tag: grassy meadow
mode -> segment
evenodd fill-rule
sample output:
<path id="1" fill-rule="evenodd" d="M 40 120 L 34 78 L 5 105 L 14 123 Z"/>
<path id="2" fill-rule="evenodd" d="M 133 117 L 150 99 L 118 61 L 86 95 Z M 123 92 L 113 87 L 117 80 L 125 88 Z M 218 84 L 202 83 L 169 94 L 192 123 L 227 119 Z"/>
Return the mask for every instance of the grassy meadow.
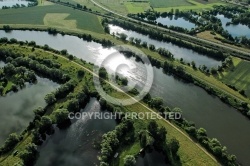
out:
<path id="1" fill-rule="evenodd" d="M 45 6 L 40 6 L 29 8 L 12 9 L 4 10 L 0 10 L 0 24 L 25 24 L 40 25 L 44 25 L 50 27 L 62 27 L 70 29 L 82 29 L 99 33 L 104 33 L 103 29 L 97 16 L 93 14 L 72 9 L 73 8 L 66 7 L 59 5 L 47 5 Z"/>

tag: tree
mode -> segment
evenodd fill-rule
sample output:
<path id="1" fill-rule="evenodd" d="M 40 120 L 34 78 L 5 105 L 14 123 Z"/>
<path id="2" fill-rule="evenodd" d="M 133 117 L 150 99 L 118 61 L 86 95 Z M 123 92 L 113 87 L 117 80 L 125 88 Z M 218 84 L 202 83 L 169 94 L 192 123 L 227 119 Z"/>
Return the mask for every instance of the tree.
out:
<path id="1" fill-rule="evenodd" d="M 12 84 L 11 89 L 13 92 L 17 92 L 18 90 L 18 88 L 16 84 Z"/>
<path id="2" fill-rule="evenodd" d="M 135 43 L 138 45 L 140 45 L 141 41 L 141 39 L 135 38 Z"/>
<path id="3" fill-rule="evenodd" d="M 77 72 L 78 77 L 82 78 L 84 76 L 85 72 L 84 71 L 80 69 L 79 71 L 78 69 L 78 74 Z"/>
<path id="4" fill-rule="evenodd" d="M 61 50 L 61 54 L 63 55 L 67 55 L 67 53 L 68 53 L 66 49 L 62 49 L 64 50 Z"/>
<path id="5" fill-rule="evenodd" d="M 120 34 L 119 35 L 120 39 L 124 41 L 126 40 L 127 36 L 126 34 L 122 33 Z"/>
<path id="6" fill-rule="evenodd" d="M 45 97 L 45 100 L 48 105 L 51 105 L 55 103 L 56 101 L 55 94 L 53 93 L 49 93 L 51 94 L 47 94 Z"/>
<path id="7" fill-rule="evenodd" d="M 151 44 L 149 44 L 149 49 L 153 51 L 155 50 L 155 46 Z"/>
<path id="8" fill-rule="evenodd" d="M 31 143 L 29 144 L 25 147 L 25 151 L 24 149 L 20 154 L 20 158 L 22 159 L 25 166 L 30 166 L 34 165 L 35 162 L 37 157 L 37 147 L 36 145 L 32 143 L 31 145 Z"/>
<path id="9" fill-rule="evenodd" d="M 217 70 L 213 67 L 209 70 L 211 70 L 211 74 L 215 75 L 216 73 L 217 75 Z"/>
<path id="10" fill-rule="evenodd" d="M 195 68 L 196 70 L 196 65 L 194 61 L 192 61 L 191 64 L 194 70 Z"/>
<path id="11" fill-rule="evenodd" d="M 101 67 L 99 71 L 99 77 L 104 78 L 102 79 L 107 79 L 108 78 L 108 74 L 105 68 L 103 67 Z"/>
<path id="12" fill-rule="evenodd" d="M 148 127 L 147 127 L 149 132 L 151 133 L 154 138 L 156 137 L 157 133 L 158 126 L 156 122 L 156 121 L 153 120 L 149 122 Z"/>
<path id="13" fill-rule="evenodd" d="M 16 73 L 16 69 L 14 65 L 12 64 L 8 64 L 5 66 L 4 66 L 3 70 L 4 68 L 4 73 L 9 74 L 7 75 L 12 75 Z"/>
<path id="14" fill-rule="evenodd" d="M 147 144 L 147 137 L 145 131 L 141 131 L 140 134 L 140 144 L 142 148 L 145 148 Z"/>
<path id="15" fill-rule="evenodd" d="M 3 147 L 0 148 L 0 153 L 3 152 L 7 152 L 15 147 L 16 145 L 19 141 L 20 140 L 19 137 L 16 133 L 12 133 L 12 135 L 11 133 L 5 142 L 3 146 Z"/>
<path id="16" fill-rule="evenodd" d="M 54 114 L 55 114 L 55 117 L 57 125 L 62 127 L 63 126 L 69 123 L 70 121 L 68 117 L 68 115 L 69 113 L 67 109 L 60 109 L 56 110 Z"/>
<path id="17" fill-rule="evenodd" d="M 134 43 L 134 37 L 130 37 L 129 40 L 130 43 Z"/>
<path id="18" fill-rule="evenodd" d="M 41 116 L 45 113 L 43 108 L 41 107 L 38 108 L 34 110 L 33 111 L 35 115 Z"/>
<path id="19" fill-rule="evenodd" d="M 172 154 L 176 155 L 180 146 L 179 143 L 179 142 L 176 138 L 172 138 L 170 141 L 169 145 L 170 151 L 171 149 Z"/>
<path id="20" fill-rule="evenodd" d="M 37 79 L 35 73 L 33 71 L 29 71 L 26 76 L 27 78 L 28 79 L 30 80 L 28 81 L 33 83 L 37 81 Z"/>
<path id="21" fill-rule="evenodd" d="M 158 97 L 151 99 L 150 104 L 149 103 L 150 107 L 154 108 L 159 109 L 162 104 L 163 106 L 163 99 Z"/>
<path id="22" fill-rule="evenodd" d="M 142 44 L 142 47 L 147 48 L 147 42 L 144 41 Z"/>
<path id="23" fill-rule="evenodd" d="M 238 92 L 241 94 L 244 96 L 245 96 L 245 90 L 242 89 Z"/>
<path id="24" fill-rule="evenodd" d="M 68 107 L 67 107 L 69 112 L 78 112 L 80 109 L 79 101 L 76 99 L 71 99 L 69 102 Z"/>
<path id="25" fill-rule="evenodd" d="M 11 27 L 8 25 L 4 25 L 3 28 L 5 32 L 10 32 L 11 31 Z"/>
<path id="26" fill-rule="evenodd" d="M 124 166 L 135 166 L 136 165 L 136 161 L 134 156 L 130 155 L 126 155 L 124 159 Z"/>
<path id="27" fill-rule="evenodd" d="M 49 116 L 43 116 L 40 121 L 39 126 L 39 133 L 42 134 L 46 132 L 49 133 L 51 130 L 52 125 L 52 121 Z"/>
<path id="28" fill-rule="evenodd" d="M 0 86 L 0 95 L 3 95 L 4 89 L 4 87 L 2 86 Z"/>
<path id="29" fill-rule="evenodd" d="M 158 131 L 157 132 L 157 137 L 156 141 L 159 142 L 159 146 L 164 145 L 166 140 L 166 136 L 167 132 L 165 128 L 163 127 L 159 127 Z"/>

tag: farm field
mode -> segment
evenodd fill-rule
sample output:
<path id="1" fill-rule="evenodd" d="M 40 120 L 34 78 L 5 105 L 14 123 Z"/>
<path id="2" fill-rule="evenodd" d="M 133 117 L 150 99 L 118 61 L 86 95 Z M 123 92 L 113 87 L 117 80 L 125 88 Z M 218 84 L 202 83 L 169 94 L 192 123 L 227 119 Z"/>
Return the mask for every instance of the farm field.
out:
<path id="1" fill-rule="evenodd" d="M 243 60 L 238 59 L 240 58 L 233 58 L 233 62 L 235 67 L 228 72 L 224 72 L 223 75 L 222 77 L 221 75 L 221 81 L 222 81 L 228 84 L 233 85 L 239 90 L 245 90 L 245 93 L 249 98 L 250 94 L 250 74 L 249 76 L 250 70 L 250 62 Z"/>
<path id="2" fill-rule="evenodd" d="M 206 3 L 200 3 L 200 1 L 196 2 L 198 1 L 192 0 L 187 0 L 187 3 L 188 1 L 190 5 L 171 6 L 165 7 L 154 8 L 155 11 L 162 12 L 170 11 L 172 9 L 179 9 L 181 11 L 186 11 L 191 10 L 200 11 L 205 10 L 212 9 L 214 5 L 225 5 L 226 3 L 219 1 L 215 1 L 212 3 L 204 4 Z"/>
<path id="3" fill-rule="evenodd" d="M 137 13 L 141 13 L 150 9 L 152 8 L 150 7 L 149 3 L 145 2 L 141 3 L 133 2 L 125 2 L 124 5 L 125 5 L 128 12 L 129 13 L 134 13 L 132 14 Z"/>
<path id="4" fill-rule="evenodd" d="M 185 6 L 192 6 L 193 4 L 186 0 L 148 0 L 150 1 L 150 5 L 154 8 L 161 8 L 170 7 Z"/>
<path id="5" fill-rule="evenodd" d="M 22 24 L 45 25 L 51 27 L 55 26 L 58 27 L 62 27 L 72 29 L 82 29 L 99 33 L 104 33 L 103 29 L 97 16 L 93 14 L 72 9 L 67 7 L 56 5 L 51 5 L 47 6 L 39 6 L 31 8 L 23 8 L 17 9 L 1 10 L 0 13 L 0 24 Z"/>
<path id="6" fill-rule="evenodd" d="M 140 13 L 149 9 L 154 10 L 160 12 L 164 12 L 169 11 L 172 9 L 180 9 L 178 10 L 183 11 L 192 10 L 201 11 L 205 9 L 211 9 L 215 5 L 225 5 L 225 3 L 219 0 L 212 0 L 207 2 L 203 0 L 148 0 L 148 4 L 147 1 L 139 2 L 135 1 L 133 2 L 129 1 L 113 0 L 95 0 L 95 1 L 104 6 L 116 12 L 123 14 L 134 13 L 132 14 L 139 13 Z M 73 0 L 76 2 L 81 2 L 81 0 Z M 73 1 L 71 0 L 62 0 L 65 1 Z"/>

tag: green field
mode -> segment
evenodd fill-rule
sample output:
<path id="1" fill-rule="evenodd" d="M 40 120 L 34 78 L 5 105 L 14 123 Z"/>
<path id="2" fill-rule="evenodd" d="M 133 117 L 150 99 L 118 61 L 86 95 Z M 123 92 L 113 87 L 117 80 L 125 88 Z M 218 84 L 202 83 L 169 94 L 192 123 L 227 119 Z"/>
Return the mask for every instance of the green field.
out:
<path id="1" fill-rule="evenodd" d="M 125 2 L 124 5 L 125 5 L 128 12 L 129 13 L 140 13 L 145 11 L 152 8 L 150 6 L 149 3 L 145 2 L 146 3 L 131 2 Z"/>
<path id="2" fill-rule="evenodd" d="M 150 1 L 150 5 L 154 8 L 161 8 L 170 7 L 185 6 L 192 6 L 192 3 L 191 3 L 186 0 L 148 0 Z"/>
<path id="3" fill-rule="evenodd" d="M 221 79 L 224 82 L 228 84 L 233 85 L 239 90 L 245 90 L 245 93 L 249 98 L 250 94 L 250 62 L 243 60 L 241 60 L 234 58 L 234 62 L 235 66 L 234 69 L 232 69 L 228 72 L 223 73 L 223 75 Z"/>
<path id="4" fill-rule="evenodd" d="M 59 5 L 50 5 L 48 6 L 40 6 L 29 8 L 12 9 L 4 10 L 0 10 L 0 24 L 26 24 L 41 25 L 45 25 L 49 27 L 62 27 L 70 29 L 82 29 L 99 33 L 104 33 L 103 29 L 97 16 L 93 14 L 72 9 L 73 8 L 66 7 Z"/>
<path id="5" fill-rule="evenodd" d="M 134 14 L 143 12 L 149 10 L 147 9 L 152 9 L 159 12 L 167 12 L 171 10 L 172 9 L 178 9 L 181 11 L 185 11 L 192 10 L 201 11 L 205 9 L 205 10 L 212 9 L 214 5 L 224 5 L 227 3 L 220 1 L 222 0 L 211 0 L 207 1 L 203 0 L 147 0 L 143 2 L 124 0 L 94 0 L 103 6 L 111 10 L 125 15 L 129 13 L 133 13 Z M 88 1 L 86 0 L 62 0 L 65 1 L 72 1 L 77 2 Z"/>
<path id="6" fill-rule="evenodd" d="M 219 5 L 226 5 L 226 3 L 216 0 L 212 3 L 205 4 L 203 3 L 198 3 L 203 0 L 186 0 L 191 4 L 193 5 L 180 6 L 170 7 L 164 7 L 154 8 L 155 11 L 162 12 L 166 12 L 171 10 L 172 9 L 179 9 L 181 11 L 185 11 L 194 10 L 199 11 L 212 9 L 214 7 L 212 6 Z"/>

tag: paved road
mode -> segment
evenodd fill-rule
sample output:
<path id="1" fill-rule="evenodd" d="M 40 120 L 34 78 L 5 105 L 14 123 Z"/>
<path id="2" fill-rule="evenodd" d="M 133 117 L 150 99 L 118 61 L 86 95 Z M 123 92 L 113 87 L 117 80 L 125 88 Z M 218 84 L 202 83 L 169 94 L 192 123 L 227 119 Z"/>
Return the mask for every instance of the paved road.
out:
<path id="1" fill-rule="evenodd" d="M 203 39 L 189 35 L 185 34 L 170 30 L 154 25 L 148 23 L 137 21 L 139 20 L 134 19 L 118 13 L 106 8 L 106 7 L 103 6 L 99 4 L 93 0 L 90 1 L 95 4 L 97 6 L 109 12 L 126 19 L 139 23 L 143 24 L 147 26 L 165 31 L 167 31 L 178 35 L 182 35 L 181 36 L 190 38 L 194 40 L 196 40 L 209 44 L 216 46 L 223 47 L 221 48 L 227 49 L 232 51 L 237 52 L 248 55 L 250 58 L 250 51 L 248 52 L 236 49 L 237 48 L 233 48 L 229 46 L 228 46 L 218 43 L 217 43 Z"/>

